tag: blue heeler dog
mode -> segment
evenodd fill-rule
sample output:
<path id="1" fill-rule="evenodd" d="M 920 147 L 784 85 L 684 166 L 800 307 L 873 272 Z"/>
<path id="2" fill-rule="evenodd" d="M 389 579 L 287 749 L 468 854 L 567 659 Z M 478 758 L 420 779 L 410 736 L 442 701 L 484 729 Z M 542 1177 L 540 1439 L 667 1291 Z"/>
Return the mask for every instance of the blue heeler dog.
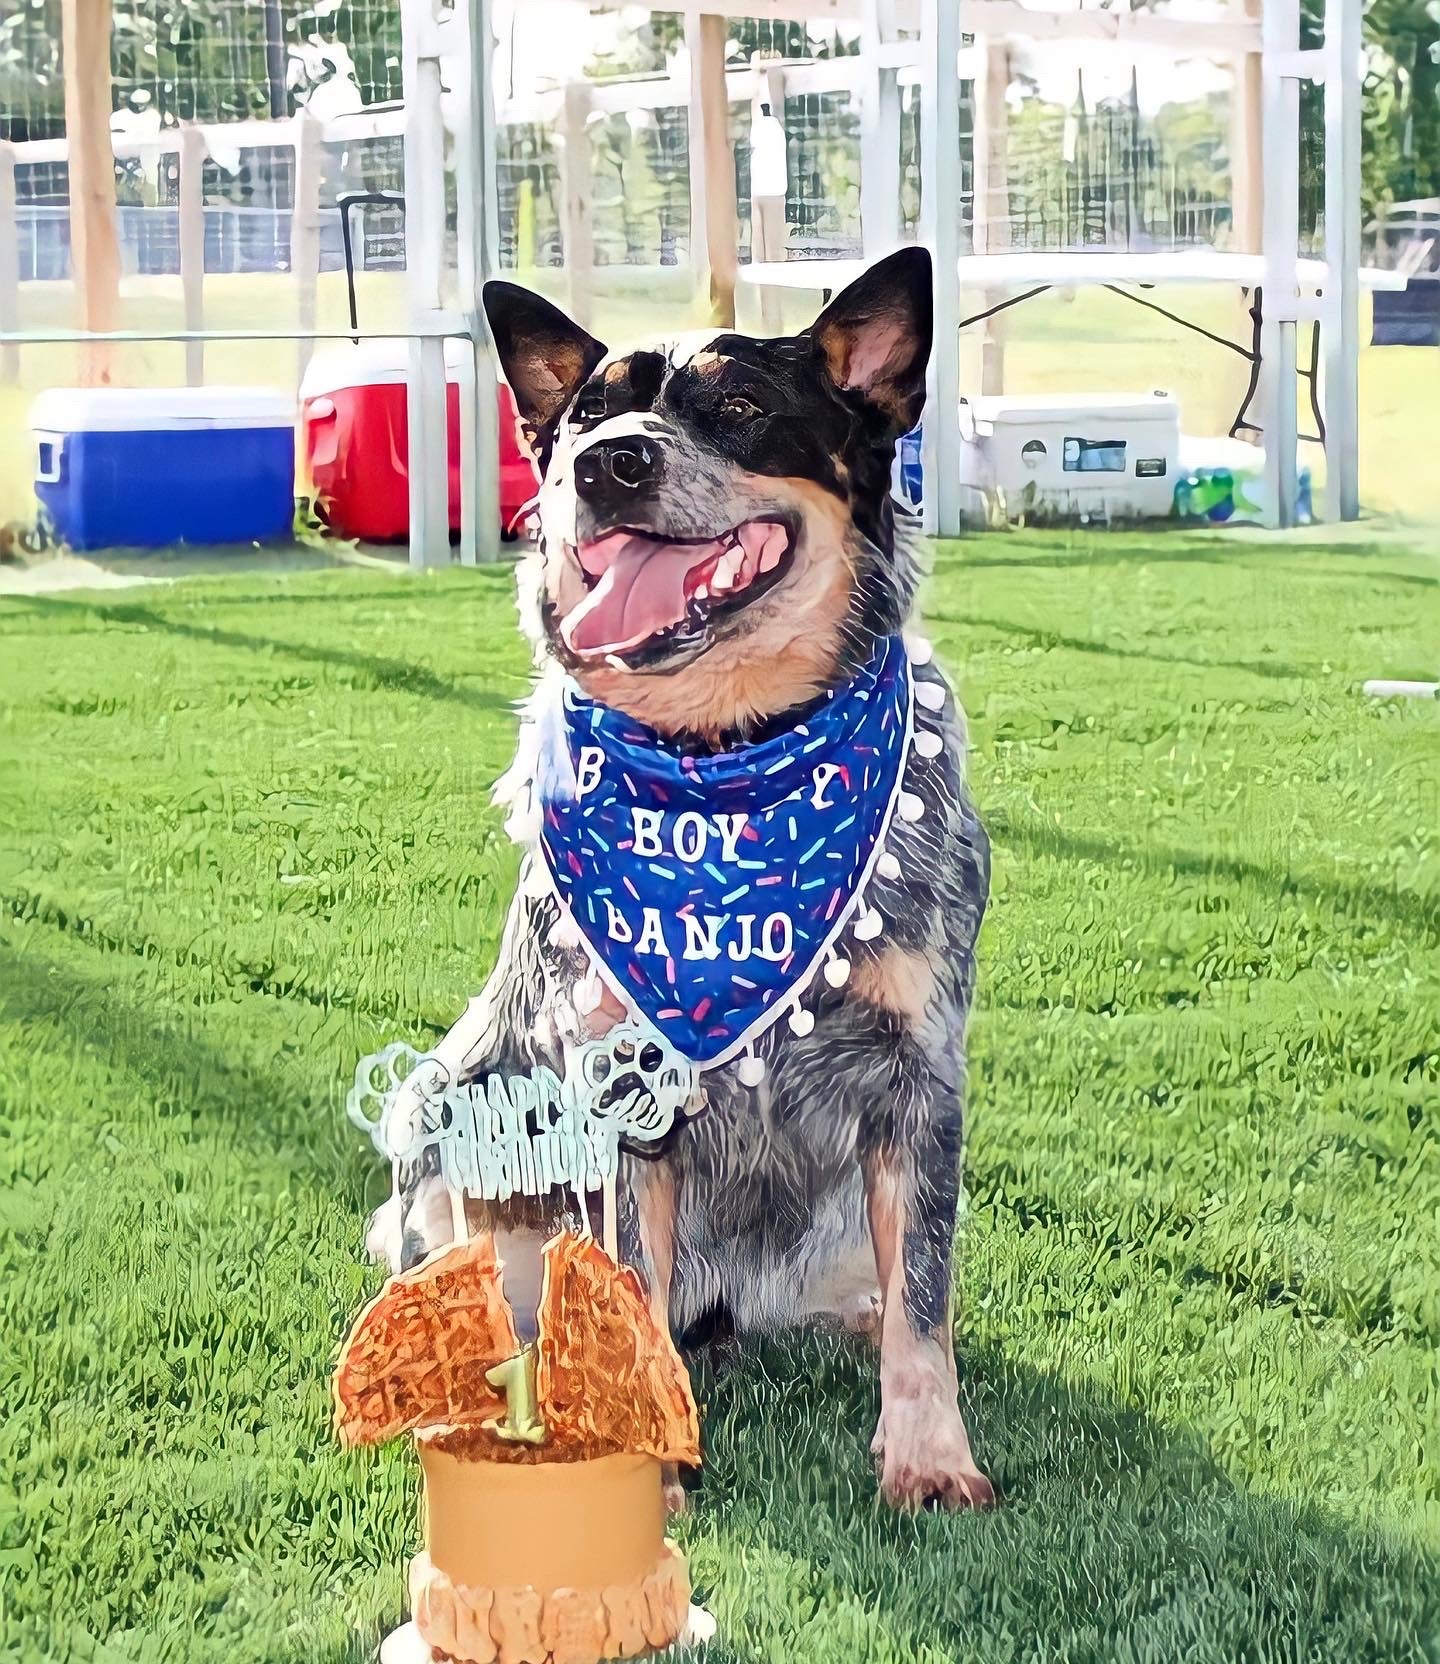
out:
<path id="1" fill-rule="evenodd" d="M 542 298 L 506 282 L 488 284 L 484 302 L 497 350 L 540 471 L 538 546 L 520 568 L 521 615 L 536 647 L 540 678 L 506 787 L 515 832 L 532 841 L 466 1066 L 470 1075 L 559 1063 L 567 1043 L 604 1032 L 626 1009 L 595 971 L 573 919 L 534 872 L 531 781 L 566 685 L 696 756 L 734 753 L 796 728 L 908 625 L 919 569 L 888 492 L 895 441 L 919 421 L 932 331 L 931 263 L 924 250 L 908 249 L 878 263 L 834 299 L 803 334 L 766 341 L 714 330 L 616 355 Z M 912 638 L 914 697 L 928 734 L 923 766 L 912 750 L 902 784 L 924 810 L 893 824 L 868 896 L 885 919 L 884 934 L 843 940 L 852 972 L 839 987 L 817 977 L 805 1024 L 775 1023 L 756 1044 L 764 1079 L 745 1085 L 740 1059 L 706 1071 L 696 1112 L 655 1159 L 627 1158 L 619 1201 L 620 1250 L 647 1278 L 656 1309 L 682 1338 L 719 1319 L 744 1333 L 834 1316 L 878 1340 L 882 1408 L 873 1443 L 884 1494 L 898 1505 L 986 1506 L 994 1492 L 975 1464 L 958 1404 L 952 1337 L 952 1245 L 960 1186 L 966 1023 L 988 882 L 988 841 L 966 793 L 964 719 L 942 675 Z M 449 1235 L 450 1216 L 433 1172 L 408 1173 L 376 1236 L 397 1266 L 412 1264 Z M 513 1240 L 541 1223 L 532 1208 L 509 1203 L 487 1222 Z"/>

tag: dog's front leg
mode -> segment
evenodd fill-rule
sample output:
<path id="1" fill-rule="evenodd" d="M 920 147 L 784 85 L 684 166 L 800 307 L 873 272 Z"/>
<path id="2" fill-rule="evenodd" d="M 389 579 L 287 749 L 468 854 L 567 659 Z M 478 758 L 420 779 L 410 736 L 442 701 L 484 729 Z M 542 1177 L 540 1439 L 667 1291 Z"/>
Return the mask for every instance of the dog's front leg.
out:
<path id="1" fill-rule="evenodd" d="M 952 1253 L 960 1180 L 960 1108 L 957 1095 L 931 1075 L 919 1089 L 925 1105 L 904 1139 L 896 1139 L 893 1123 L 864 1156 L 865 1191 L 882 1304 L 880 1339 L 881 1412 L 872 1448 L 879 1461 L 881 1485 L 886 1499 L 901 1507 L 918 1507 L 934 1501 L 949 1507 L 983 1507 L 994 1503 L 994 1488 L 976 1466 L 959 1406 L 952 1324 Z"/>
<path id="2" fill-rule="evenodd" d="M 670 1334 L 670 1296 L 674 1265 L 674 1246 L 679 1182 L 672 1163 L 665 1158 L 651 1159 L 632 1157 L 626 1163 L 626 1184 L 622 1192 L 619 1225 L 621 1259 L 642 1270 L 647 1286 L 652 1316 L 663 1333 Z M 665 1500 L 670 1513 L 683 1512 L 686 1497 L 676 1464 L 666 1463 L 664 1469 Z"/>

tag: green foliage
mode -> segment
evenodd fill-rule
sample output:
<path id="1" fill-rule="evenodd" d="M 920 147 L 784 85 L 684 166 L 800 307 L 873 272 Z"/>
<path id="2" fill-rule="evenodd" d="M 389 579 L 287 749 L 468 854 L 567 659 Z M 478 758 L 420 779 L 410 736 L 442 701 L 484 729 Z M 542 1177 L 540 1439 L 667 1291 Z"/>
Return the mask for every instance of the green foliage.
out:
<path id="1" fill-rule="evenodd" d="M 1440 195 L 1440 7 L 1432 0 L 1372 0 L 1365 8 L 1365 35 L 1372 48 L 1371 71 L 1367 86 L 1367 101 L 1373 112 L 1366 136 L 1383 126 L 1385 153 L 1393 160 L 1385 177 L 1386 195 L 1376 203 Z"/>
<path id="2" fill-rule="evenodd" d="M 979 1455 L 1008 1496 L 993 1518 L 896 1518 L 876 1505 L 866 1448 L 877 1402 L 865 1348 L 814 1339 L 762 1346 L 698 1370 L 709 1467 L 681 1536 L 723 1632 L 711 1660 L 1036 1664 L 1430 1664 L 1440 1626 L 1440 1091 L 1435 710 L 1362 699 L 1366 674 L 1433 674 L 1440 605 L 1433 560 L 1356 545 L 1343 552 L 1197 538 L 1051 535 L 976 539 L 938 553 L 928 627 L 971 712 L 973 785 L 995 839 L 995 897 L 981 941 L 959 1316 L 962 1387 Z M 386 1180 L 340 1111 L 353 1061 L 383 1038 L 438 1034 L 485 975 L 516 869 L 487 790 L 508 757 L 526 666 L 505 568 L 421 578 L 353 570 L 0 601 L 4 827 L 0 834 L 0 1402 L 7 1509 L 0 1517 L 0 1652 L 19 1661 L 360 1664 L 404 1608 L 403 1562 L 416 1543 L 415 1472 L 407 1450 L 347 1457 L 331 1446 L 326 1373 L 348 1320 L 377 1279 L 361 1262 L 361 1222 Z"/>
<path id="3" fill-rule="evenodd" d="M 399 8 L 391 0 L 116 0 L 112 16 L 112 70 L 115 109 L 158 111 L 165 126 L 189 119 L 213 123 L 268 115 L 272 97 L 266 53 L 267 12 L 273 8 L 285 48 L 319 41 L 337 43 L 349 55 L 365 103 L 401 97 Z M 64 98 L 60 67 L 61 22 L 59 0 L 29 0 L 0 19 L 0 136 L 39 137 L 64 135 Z M 292 113 L 312 85 L 306 68 L 297 84 L 275 89 L 287 113 Z M 298 72 L 294 60 L 282 72 L 287 81 Z M 334 71 L 321 67 L 313 76 L 318 82 Z"/>

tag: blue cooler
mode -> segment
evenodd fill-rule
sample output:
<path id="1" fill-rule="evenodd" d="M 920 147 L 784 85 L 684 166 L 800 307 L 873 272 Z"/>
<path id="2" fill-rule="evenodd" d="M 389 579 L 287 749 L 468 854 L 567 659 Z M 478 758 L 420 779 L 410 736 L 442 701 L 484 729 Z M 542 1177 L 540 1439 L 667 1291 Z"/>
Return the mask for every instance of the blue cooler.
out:
<path id="1" fill-rule="evenodd" d="M 152 548 L 175 544 L 242 544 L 289 538 L 294 516 L 294 399 L 278 390 L 224 387 L 143 389 L 54 389 L 37 397 L 29 417 L 37 449 L 35 492 L 59 540 L 73 549 Z"/>
<path id="2" fill-rule="evenodd" d="M 921 426 L 917 426 L 897 442 L 896 452 L 892 468 L 892 494 L 913 511 L 918 512 L 922 505 L 922 453 L 923 435 Z"/>

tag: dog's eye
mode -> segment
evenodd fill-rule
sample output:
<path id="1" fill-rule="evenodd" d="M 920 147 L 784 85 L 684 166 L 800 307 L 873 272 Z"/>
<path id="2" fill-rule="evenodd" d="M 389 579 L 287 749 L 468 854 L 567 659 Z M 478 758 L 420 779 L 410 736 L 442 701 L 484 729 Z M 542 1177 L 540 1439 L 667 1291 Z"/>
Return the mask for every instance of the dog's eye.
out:
<path id="1" fill-rule="evenodd" d="M 764 414 L 760 408 L 751 400 L 742 396 L 732 396 L 726 399 L 722 408 L 724 415 L 736 420 L 752 420 Z"/>
<path id="2" fill-rule="evenodd" d="M 580 421 L 597 421 L 604 418 L 606 411 L 605 393 L 603 388 L 588 388 L 581 392 L 572 410 L 572 419 Z"/>

